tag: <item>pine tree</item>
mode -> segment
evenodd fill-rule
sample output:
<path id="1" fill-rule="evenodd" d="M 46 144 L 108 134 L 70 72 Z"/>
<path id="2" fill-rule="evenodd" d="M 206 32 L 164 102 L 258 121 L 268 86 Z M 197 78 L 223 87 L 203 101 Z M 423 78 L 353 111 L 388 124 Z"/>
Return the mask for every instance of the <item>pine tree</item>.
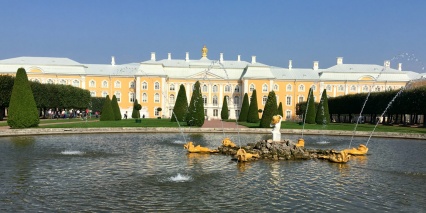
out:
<path id="1" fill-rule="evenodd" d="M 282 102 L 280 102 L 277 110 L 277 114 L 281 115 L 281 117 L 284 117 L 283 112 Z"/>
<path id="2" fill-rule="evenodd" d="M 304 116 L 306 116 L 305 121 L 306 123 L 311 124 L 315 124 L 316 111 L 315 110 L 315 102 L 313 94 L 313 92 L 312 88 L 310 88 L 307 102 L 308 105 L 307 112 L 303 112 Z"/>
<path id="3" fill-rule="evenodd" d="M 330 123 L 330 118 L 328 106 L 328 98 L 326 93 L 326 89 L 324 89 L 322 94 L 320 102 L 318 106 L 315 121 L 318 125 L 319 124 L 325 125 Z"/>
<path id="4" fill-rule="evenodd" d="M 139 119 L 140 117 L 140 111 L 142 107 L 139 103 L 138 105 L 138 101 L 136 98 L 133 106 L 132 114 L 132 118 Z"/>
<path id="5" fill-rule="evenodd" d="M 252 96 L 251 96 L 249 109 L 247 117 L 247 122 L 252 123 L 258 123 L 259 121 L 258 108 L 257 99 L 256 90 L 253 90 Z"/>
<path id="6" fill-rule="evenodd" d="M 204 123 L 204 105 L 201 90 L 199 81 L 197 81 L 194 86 L 193 91 L 191 98 L 190 104 L 188 108 L 188 113 L 186 119 L 187 125 L 190 126 L 196 126 L 201 127 Z"/>
<path id="7" fill-rule="evenodd" d="M 171 121 L 174 122 L 178 121 L 180 122 L 184 122 L 188 111 L 188 102 L 186 94 L 185 86 L 182 84 L 181 83 L 179 90 L 176 100 L 173 110 L 173 113 L 171 117 Z"/>
<path id="8" fill-rule="evenodd" d="M 227 120 L 229 117 L 228 106 L 227 101 L 227 97 L 229 96 L 225 96 L 223 102 L 221 113 L 221 119 L 223 120 Z"/>
<path id="9" fill-rule="evenodd" d="M 29 84 L 28 79 L 26 72 L 24 68 L 18 68 L 16 76 L 14 82 L 8 110 L 8 117 L 7 121 L 8 125 L 12 128 L 25 128 L 34 127 L 38 126 L 39 122 L 39 115 L 31 88 Z"/>
<path id="10" fill-rule="evenodd" d="M 277 115 L 277 105 L 276 96 L 274 91 L 270 91 L 268 95 L 268 98 L 265 105 L 259 127 L 262 128 L 269 128 L 273 116 Z"/>
<path id="11" fill-rule="evenodd" d="M 114 94 L 111 102 L 111 104 L 114 114 L 114 120 L 121 120 L 121 113 L 118 103 L 117 99 L 115 95 Z"/>
<path id="12" fill-rule="evenodd" d="M 109 95 L 107 95 L 103 106 L 102 109 L 101 114 L 100 121 L 114 121 L 115 119 L 114 113 Z"/>
<path id="13" fill-rule="evenodd" d="M 248 95 L 249 94 L 245 93 L 241 109 L 240 114 L 238 120 L 240 122 L 246 122 L 247 120 L 248 113 L 249 111 L 249 106 Z"/>

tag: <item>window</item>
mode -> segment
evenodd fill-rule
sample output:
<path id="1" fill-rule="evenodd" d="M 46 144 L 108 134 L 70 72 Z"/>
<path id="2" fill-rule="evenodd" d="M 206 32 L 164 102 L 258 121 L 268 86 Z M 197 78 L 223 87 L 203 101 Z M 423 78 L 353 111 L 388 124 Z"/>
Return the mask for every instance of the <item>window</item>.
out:
<path id="1" fill-rule="evenodd" d="M 229 85 L 225 85 L 225 92 L 231 92 L 231 86 Z"/>
<path id="2" fill-rule="evenodd" d="M 51 79 L 48 79 L 47 82 L 47 84 L 53 84 L 55 82 Z"/>
<path id="3" fill-rule="evenodd" d="M 108 94 L 108 92 L 104 91 L 102 93 L 102 97 L 106 98 L 106 97 Z"/>
<path id="4" fill-rule="evenodd" d="M 173 84 L 171 84 L 169 88 L 170 91 L 175 91 L 175 85 Z"/>
<path id="5" fill-rule="evenodd" d="M 155 90 L 159 90 L 160 89 L 160 85 L 159 82 L 155 82 L 154 84 L 154 88 Z"/>
<path id="6" fill-rule="evenodd" d="M 202 97 L 204 105 L 207 105 L 207 97 L 208 96 L 204 95 Z"/>
<path id="7" fill-rule="evenodd" d="M 148 89 L 148 85 L 147 82 L 143 82 L 142 84 L 142 88 L 143 90 L 147 90 Z"/>
<path id="8" fill-rule="evenodd" d="M 388 88 L 388 91 L 391 91 L 392 89 L 392 87 L 390 85 Z"/>
<path id="9" fill-rule="evenodd" d="M 94 91 L 90 91 L 91 98 L 92 97 L 96 97 L 96 92 Z"/>
<path id="10" fill-rule="evenodd" d="M 263 96 L 262 100 L 262 104 L 265 105 L 267 101 L 267 96 Z"/>
<path id="11" fill-rule="evenodd" d="M 331 85 L 327 85 L 326 89 L 329 93 L 332 89 Z"/>
<path id="12" fill-rule="evenodd" d="M 173 103 L 172 104 L 175 102 L 175 98 L 174 94 L 171 94 L 169 97 L 169 103 Z"/>
<path id="13" fill-rule="evenodd" d="M 249 90 L 250 92 L 254 92 L 252 91 L 256 89 L 255 88 L 254 84 L 251 84 Z"/>
<path id="14" fill-rule="evenodd" d="M 292 87 L 289 83 L 286 87 L 286 91 L 292 91 Z"/>
<path id="15" fill-rule="evenodd" d="M 286 112 L 286 120 L 290 119 L 291 117 L 291 112 L 292 111 L 288 110 Z"/>
<path id="16" fill-rule="evenodd" d="M 299 96 L 298 104 L 299 103 L 300 103 L 304 101 L 304 97 L 303 96 Z"/>
<path id="17" fill-rule="evenodd" d="M 142 102 L 144 103 L 148 102 L 148 97 L 146 93 L 143 93 L 142 96 Z"/>
<path id="18" fill-rule="evenodd" d="M 237 85 L 236 84 L 234 91 L 234 92 L 238 92 L 236 93 L 240 92 L 240 87 Z"/>
<path id="19" fill-rule="evenodd" d="M 298 86 L 300 87 L 298 88 L 300 92 L 301 90 L 302 92 L 305 91 L 305 88 L 303 84 Z"/>
<path id="20" fill-rule="evenodd" d="M 91 88 L 96 87 L 96 82 L 93 80 L 92 79 L 89 83 L 89 87 L 93 87 Z M 61 79 L 60 84 L 63 84 L 67 82 L 65 82 L 63 83 L 64 80 L 62 80 Z"/>
<path id="21" fill-rule="evenodd" d="M 380 86 L 376 86 L 375 89 L 376 92 L 380 92 L 381 91 L 381 87 Z"/>
<path id="22" fill-rule="evenodd" d="M 262 87 L 262 92 L 268 92 L 268 88 L 267 84 L 263 84 Z"/>
<path id="23" fill-rule="evenodd" d="M 276 84 L 274 84 L 274 86 L 273 90 L 275 91 L 279 91 L 279 86 Z"/>
<path id="24" fill-rule="evenodd" d="M 208 92 L 208 86 L 204 84 L 202 88 L 202 92 Z"/>
<path id="25" fill-rule="evenodd" d="M 40 83 L 40 80 L 38 79 L 32 79 L 33 82 L 37 82 Z"/>
<path id="26" fill-rule="evenodd" d="M 239 96 L 234 96 L 234 105 L 239 105 L 240 101 L 240 100 Z"/>
<path id="27" fill-rule="evenodd" d="M 114 87 L 117 88 L 121 88 L 121 82 L 117 80 L 116 82 L 115 80 Z"/>
<path id="28" fill-rule="evenodd" d="M 286 104 L 287 106 L 291 106 L 292 102 L 291 104 L 292 101 L 291 98 L 292 100 L 291 96 L 287 96 L 286 99 Z"/>
<path id="29" fill-rule="evenodd" d="M 105 79 L 102 83 L 102 88 L 108 88 L 108 83 Z"/>
<path id="30" fill-rule="evenodd" d="M 116 92 L 115 95 L 118 103 L 119 102 L 121 101 L 121 93 L 120 92 Z"/>
<path id="31" fill-rule="evenodd" d="M 218 99 L 216 95 L 214 95 L 212 100 L 213 102 L 213 106 L 218 106 Z"/>
<path id="32" fill-rule="evenodd" d="M 159 103 L 160 101 L 160 95 L 157 93 L 155 93 L 154 97 L 154 101 L 155 103 Z"/>
<path id="33" fill-rule="evenodd" d="M 212 90 L 212 92 L 218 92 L 218 88 L 217 85 L 213 85 Z"/>
<path id="34" fill-rule="evenodd" d="M 135 88 L 135 82 L 134 81 L 130 81 L 129 84 L 130 89 L 131 88 Z"/>
<path id="35" fill-rule="evenodd" d="M 369 87 L 365 85 L 364 85 L 362 89 L 363 92 L 368 92 L 369 91 Z"/>
<path id="36" fill-rule="evenodd" d="M 67 83 L 67 81 L 63 79 L 61 79 L 59 83 L 59 84 L 64 85 L 68 84 Z M 95 86 L 94 85 L 94 87 L 95 87 Z"/>
<path id="37" fill-rule="evenodd" d="M 316 91 L 316 85 L 312 85 L 312 87 L 311 87 L 313 91 Z"/>
<path id="38" fill-rule="evenodd" d="M 134 103 L 135 99 L 135 94 L 132 92 L 130 92 L 129 95 L 129 102 Z"/>
<path id="39" fill-rule="evenodd" d="M 213 116 L 216 116 L 217 118 L 218 114 L 218 109 L 214 109 L 213 112 Z"/>
<path id="40" fill-rule="evenodd" d="M 356 91 L 356 86 L 354 85 L 353 84 L 350 88 L 350 89 L 352 92 Z"/>
<path id="41" fill-rule="evenodd" d="M 75 87 L 79 87 L 80 85 L 80 81 L 78 80 L 73 80 L 72 85 Z"/>
<path id="42" fill-rule="evenodd" d="M 343 85 L 339 85 L 338 90 L 339 91 L 341 92 L 344 91 L 344 86 Z"/>

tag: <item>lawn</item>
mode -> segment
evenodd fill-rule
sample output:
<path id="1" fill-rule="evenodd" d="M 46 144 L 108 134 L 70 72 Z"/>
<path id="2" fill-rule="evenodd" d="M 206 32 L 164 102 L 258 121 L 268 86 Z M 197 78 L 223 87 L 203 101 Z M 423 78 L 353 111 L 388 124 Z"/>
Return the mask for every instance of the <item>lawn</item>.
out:
<path id="1" fill-rule="evenodd" d="M 62 123 L 60 122 L 57 123 L 53 122 L 45 122 L 43 119 L 38 128 L 91 128 L 114 127 L 177 127 L 187 127 L 186 122 L 175 123 L 177 122 L 172 122 L 168 119 L 150 119 L 141 119 L 141 123 L 136 123 L 134 119 L 127 119 L 116 121 L 102 121 L 102 122 L 97 119 L 89 119 L 87 122 L 80 119 L 68 119 L 70 121 Z"/>

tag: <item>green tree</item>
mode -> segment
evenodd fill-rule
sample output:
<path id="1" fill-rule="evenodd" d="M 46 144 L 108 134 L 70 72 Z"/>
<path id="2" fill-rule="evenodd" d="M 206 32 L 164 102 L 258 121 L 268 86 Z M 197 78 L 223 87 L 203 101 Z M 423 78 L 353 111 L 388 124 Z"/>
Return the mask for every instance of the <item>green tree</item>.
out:
<path id="1" fill-rule="evenodd" d="M 115 119 L 114 113 L 109 95 L 107 95 L 103 106 L 102 109 L 101 114 L 100 121 L 114 121 Z"/>
<path id="2" fill-rule="evenodd" d="M 2 121 L 5 115 L 5 111 L 6 107 L 8 107 L 10 102 L 10 98 L 12 93 L 13 86 L 15 78 L 13 76 L 7 75 L 0 75 L 0 121 Z"/>
<path id="3" fill-rule="evenodd" d="M 259 121 L 258 109 L 257 98 L 256 90 L 253 90 L 252 96 L 251 96 L 249 109 L 247 117 L 247 122 L 252 123 L 258 123 Z"/>
<path id="4" fill-rule="evenodd" d="M 315 124 L 316 111 L 315 110 L 315 103 L 314 99 L 313 92 L 312 88 L 310 88 L 307 103 L 308 101 L 308 107 L 307 111 L 308 112 L 303 112 L 303 116 L 306 116 L 305 120 L 306 123 L 311 124 Z M 306 113 L 306 115 L 304 114 Z"/>
<path id="5" fill-rule="evenodd" d="M 179 90 L 173 110 L 173 113 L 171 117 L 171 121 L 174 122 L 178 121 L 180 122 L 184 122 L 188 111 L 188 102 L 186 94 L 185 86 L 182 84 L 181 83 Z"/>
<path id="6" fill-rule="evenodd" d="M 111 102 L 111 104 L 114 114 L 114 120 L 121 120 L 121 113 L 118 103 L 117 99 L 115 95 L 114 94 Z"/>
<path id="7" fill-rule="evenodd" d="M 322 125 L 331 123 L 330 122 L 330 118 L 328 104 L 328 99 L 326 91 L 326 89 L 324 89 L 322 94 L 320 102 L 318 106 L 316 115 L 315 122 L 318 124 L 322 124 Z"/>
<path id="8" fill-rule="evenodd" d="M 227 120 L 229 117 L 228 107 L 227 100 L 228 96 L 225 96 L 223 102 L 221 113 L 221 119 L 223 120 Z"/>
<path id="9" fill-rule="evenodd" d="M 133 106 L 132 117 L 133 118 L 137 119 L 140 118 L 140 111 L 142 107 L 138 102 L 138 101 L 136 98 Z"/>
<path id="10" fill-rule="evenodd" d="M 276 115 L 277 115 L 277 105 L 276 96 L 274 91 L 270 91 L 272 92 L 269 92 L 268 96 L 263 112 L 259 127 L 262 128 L 269 128 L 273 116 Z"/>
<path id="11" fill-rule="evenodd" d="M 241 109 L 240 114 L 238 120 L 240 122 L 246 122 L 247 120 L 249 110 L 249 106 L 248 95 L 249 94 L 245 93 Z"/>
<path id="12" fill-rule="evenodd" d="M 282 115 L 280 116 L 284 118 L 283 110 L 282 103 L 283 102 L 280 102 L 277 110 L 277 114 Z"/>
<path id="13" fill-rule="evenodd" d="M 201 127 L 204 123 L 204 105 L 199 81 L 197 81 L 194 86 L 193 91 L 188 109 L 188 113 L 186 119 L 187 125 L 190 126 L 196 126 Z"/>
<path id="14" fill-rule="evenodd" d="M 28 79 L 26 72 L 24 68 L 18 68 L 17 72 L 13 87 L 8 110 L 8 117 L 7 124 L 12 128 L 25 128 L 34 127 L 38 126 L 39 122 L 39 115 L 34 98 L 31 88 L 29 84 Z"/>
<path id="15" fill-rule="evenodd" d="M 106 98 L 102 97 L 91 97 L 90 100 L 91 100 L 90 103 L 90 109 L 94 112 L 100 112 L 102 109 L 102 107 L 104 103 Z"/>

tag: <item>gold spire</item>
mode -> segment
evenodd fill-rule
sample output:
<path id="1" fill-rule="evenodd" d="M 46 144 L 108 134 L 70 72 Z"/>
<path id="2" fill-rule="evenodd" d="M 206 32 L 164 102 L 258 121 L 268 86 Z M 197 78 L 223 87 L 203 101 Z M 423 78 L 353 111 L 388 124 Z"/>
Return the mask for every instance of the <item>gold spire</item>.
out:
<path id="1" fill-rule="evenodd" d="M 202 57 L 207 57 L 208 48 L 207 50 L 206 45 L 204 45 L 204 47 L 202 49 Z"/>

